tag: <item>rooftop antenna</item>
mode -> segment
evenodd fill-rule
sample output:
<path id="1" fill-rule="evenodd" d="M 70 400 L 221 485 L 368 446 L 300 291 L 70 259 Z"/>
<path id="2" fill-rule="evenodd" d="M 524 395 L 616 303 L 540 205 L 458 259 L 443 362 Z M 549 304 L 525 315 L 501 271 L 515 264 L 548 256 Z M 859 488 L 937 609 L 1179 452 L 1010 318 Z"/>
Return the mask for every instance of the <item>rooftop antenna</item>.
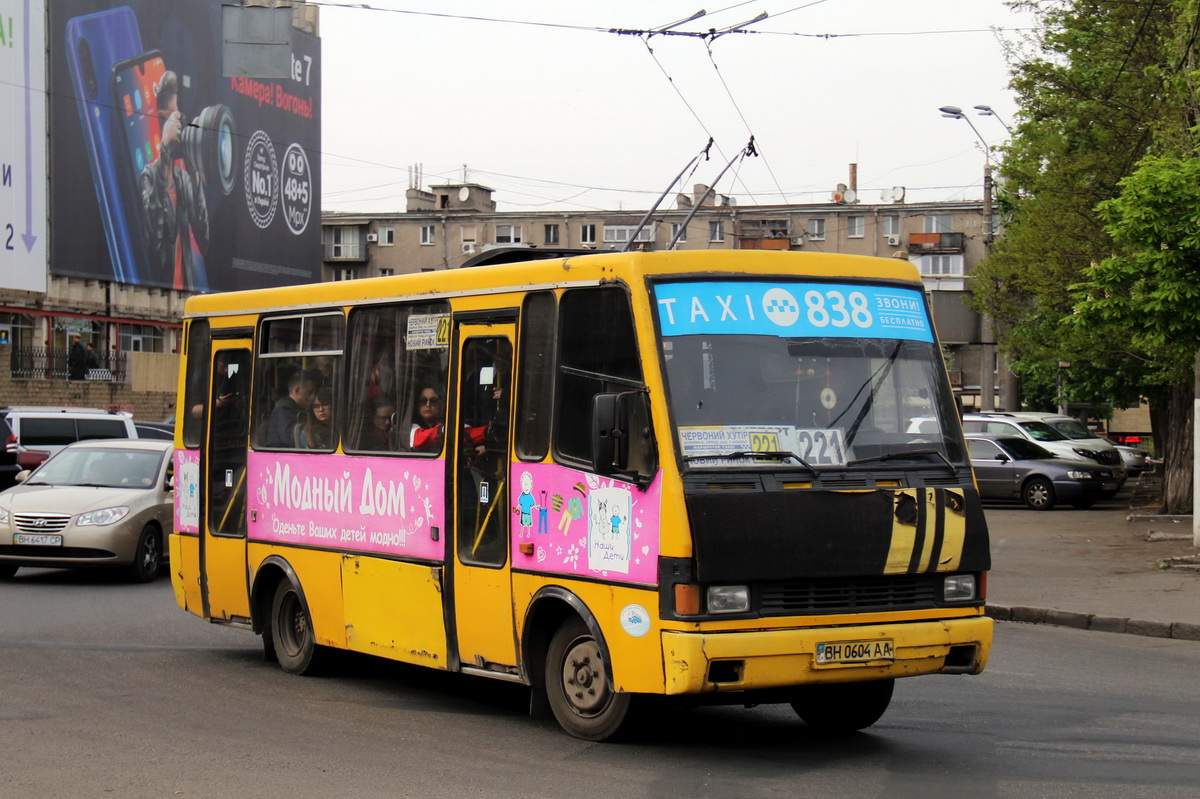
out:
<path id="1" fill-rule="evenodd" d="M 643 217 L 625 244 L 622 251 L 628 251 L 638 236 L 649 222 L 653 214 L 673 188 L 682 178 L 685 173 L 703 156 L 707 160 L 709 151 L 713 144 L 711 136 L 704 148 L 695 156 L 685 166 L 672 181 Z"/>

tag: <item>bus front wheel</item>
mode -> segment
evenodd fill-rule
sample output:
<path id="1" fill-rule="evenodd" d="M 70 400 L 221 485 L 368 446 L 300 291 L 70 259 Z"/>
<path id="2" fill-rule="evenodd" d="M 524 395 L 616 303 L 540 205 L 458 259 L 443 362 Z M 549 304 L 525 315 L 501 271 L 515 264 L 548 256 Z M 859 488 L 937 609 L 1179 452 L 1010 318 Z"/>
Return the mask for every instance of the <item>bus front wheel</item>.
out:
<path id="1" fill-rule="evenodd" d="M 894 678 L 867 682 L 823 684 L 805 686 L 797 691 L 791 702 L 792 708 L 804 722 L 818 731 L 834 733 L 850 733 L 869 727 L 880 719 L 890 704 L 894 687 Z"/>
<path id="2" fill-rule="evenodd" d="M 284 671 L 296 674 L 312 674 L 317 671 L 319 651 L 308 610 L 296 586 L 285 578 L 277 587 L 272 601 L 271 620 L 271 639 L 277 660 Z"/>
<path id="3" fill-rule="evenodd" d="M 612 686 L 611 673 L 607 654 L 582 620 L 576 617 L 565 622 L 554 634 L 548 649 L 545 673 L 547 698 L 555 717 L 564 730 L 576 738 L 592 741 L 604 741 L 617 735 L 629 715 L 633 697 L 629 693 L 616 692 Z"/>

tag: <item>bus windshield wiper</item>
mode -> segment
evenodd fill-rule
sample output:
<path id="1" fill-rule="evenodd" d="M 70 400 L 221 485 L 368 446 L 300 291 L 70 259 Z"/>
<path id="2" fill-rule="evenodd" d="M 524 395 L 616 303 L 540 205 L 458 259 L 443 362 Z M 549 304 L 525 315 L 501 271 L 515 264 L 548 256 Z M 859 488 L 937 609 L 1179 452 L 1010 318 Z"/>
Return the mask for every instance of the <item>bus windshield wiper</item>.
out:
<path id="1" fill-rule="evenodd" d="M 873 462 L 881 462 L 900 459 L 906 459 L 916 456 L 933 455 L 955 474 L 957 474 L 957 469 L 939 449 L 916 449 L 889 453 L 850 461 L 846 466 L 853 466 Z"/>
<path id="2" fill-rule="evenodd" d="M 809 471 L 816 473 L 817 469 L 793 452 L 780 450 L 742 450 L 727 453 L 694 455 L 685 456 L 683 460 L 688 463 L 698 460 L 712 459 L 727 460 L 733 460 L 743 458 L 766 458 L 789 459 L 796 461 Z"/>

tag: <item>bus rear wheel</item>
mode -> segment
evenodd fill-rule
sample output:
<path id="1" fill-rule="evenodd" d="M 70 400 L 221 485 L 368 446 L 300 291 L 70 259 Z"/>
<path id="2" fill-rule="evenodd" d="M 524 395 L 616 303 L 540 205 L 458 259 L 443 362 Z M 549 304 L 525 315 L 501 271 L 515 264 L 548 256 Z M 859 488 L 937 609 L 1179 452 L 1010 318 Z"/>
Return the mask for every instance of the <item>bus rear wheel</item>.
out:
<path id="1" fill-rule="evenodd" d="M 276 658 L 283 670 L 299 675 L 314 674 L 318 670 L 320 649 L 317 645 L 309 613 L 302 597 L 294 584 L 286 579 L 280 582 L 273 597 L 271 613 L 271 638 Z"/>
<path id="2" fill-rule="evenodd" d="M 791 701 L 792 708 L 804 722 L 818 731 L 839 734 L 851 733 L 870 726 L 880 719 L 890 704 L 895 682 L 894 678 L 867 682 L 823 684 L 805 686 L 798 690 Z"/>
<path id="3" fill-rule="evenodd" d="M 608 656 L 582 620 L 576 617 L 565 622 L 555 633 L 548 648 L 545 672 L 547 699 L 557 720 L 564 730 L 576 738 L 592 741 L 605 741 L 617 735 L 629 716 L 633 698 L 631 694 L 613 691 Z"/>

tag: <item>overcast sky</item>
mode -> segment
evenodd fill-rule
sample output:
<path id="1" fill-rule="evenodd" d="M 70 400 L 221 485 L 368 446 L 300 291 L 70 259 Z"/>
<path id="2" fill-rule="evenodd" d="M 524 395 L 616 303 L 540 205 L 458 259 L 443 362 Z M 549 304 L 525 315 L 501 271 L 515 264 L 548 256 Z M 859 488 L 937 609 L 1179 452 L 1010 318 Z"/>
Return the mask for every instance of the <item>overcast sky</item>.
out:
<path id="1" fill-rule="evenodd" d="M 711 157 L 682 183 L 711 183 L 754 134 L 760 156 L 740 160 L 717 185 L 740 204 L 824 202 L 857 162 L 859 200 L 876 203 L 895 186 L 904 186 L 909 201 L 981 198 L 984 153 L 967 122 L 941 117 L 940 105 L 964 107 L 984 140 L 997 145 L 1008 135 L 997 117 L 974 116 L 973 105 L 987 104 L 1011 126 L 1015 112 L 1003 42 L 1016 40 L 1033 25 L 1030 17 L 1012 13 L 1002 0 L 731 0 L 707 4 L 709 0 L 372 0 L 367 8 L 320 4 L 323 51 L 323 207 L 325 211 L 402 212 L 413 166 L 422 165 L 422 188 L 465 179 L 493 187 L 500 210 L 646 209 L 712 136 Z M 689 17 L 704 8 L 710 13 L 673 30 L 694 33 L 730 28 L 767 11 L 768 19 L 714 39 L 677 35 L 617 35 L 608 29 L 648 31 Z"/>

